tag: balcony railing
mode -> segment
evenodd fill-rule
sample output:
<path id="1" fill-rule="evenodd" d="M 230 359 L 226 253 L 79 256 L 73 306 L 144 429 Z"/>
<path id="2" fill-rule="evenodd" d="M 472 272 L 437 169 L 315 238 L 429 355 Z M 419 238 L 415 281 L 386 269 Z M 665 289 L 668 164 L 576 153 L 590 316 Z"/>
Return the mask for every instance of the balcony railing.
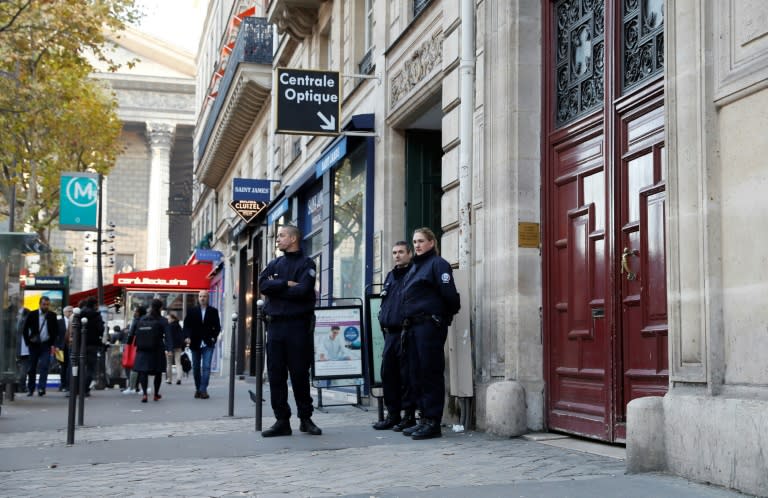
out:
<path id="1" fill-rule="evenodd" d="M 207 118 L 198 146 L 198 159 L 202 160 L 219 114 L 222 108 L 231 84 L 240 63 L 250 63 L 271 65 L 273 60 L 272 31 L 272 26 L 268 24 L 266 18 L 248 17 L 243 20 L 231 54 L 227 63 L 225 72 L 219 84 L 218 92 Z"/>

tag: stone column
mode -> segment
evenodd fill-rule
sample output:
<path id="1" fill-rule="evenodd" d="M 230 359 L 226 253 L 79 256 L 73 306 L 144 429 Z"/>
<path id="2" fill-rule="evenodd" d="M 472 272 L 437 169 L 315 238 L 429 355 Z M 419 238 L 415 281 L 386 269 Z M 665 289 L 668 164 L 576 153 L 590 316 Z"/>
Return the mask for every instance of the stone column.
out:
<path id="1" fill-rule="evenodd" d="M 147 122 L 147 135 L 151 149 L 151 164 L 149 184 L 149 193 L 147 227 L 147 258 L 146 269 L 148 270 L 167 267 L 169 262 L 169 226 L 167 213 L 169 200 L 169 180 L 170 160 L 175 129 L 175 125 L 169 123 Z"/>

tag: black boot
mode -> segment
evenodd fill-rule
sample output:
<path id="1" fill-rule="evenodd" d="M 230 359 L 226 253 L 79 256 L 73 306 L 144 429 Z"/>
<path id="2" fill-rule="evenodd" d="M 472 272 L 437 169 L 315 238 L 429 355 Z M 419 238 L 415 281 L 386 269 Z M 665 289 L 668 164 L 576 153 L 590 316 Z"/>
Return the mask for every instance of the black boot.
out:
<path id="1" fill-rule="evenodd" d="M 285 419 L 278 419 L 271 427 L 267 429 L 262 431 L 262 436 L 267 437 L 288 436 L 292 434 L 292 432 L 289 420 Z"/>
<path id="2" fill-rule="evenodd" d="M 405 415 L 398 424 L 392 427 L 392 430 L 396 432 L 401 432 L 406 429 L 410 428 L 416 425 L 416 421 L 415 416 L 413 411 L 406 410 Z"/>
<path id="3" fill-rule="evenodd" d="M 412 433 L 412 439 L 417 440 L 436 438 L 441 437 L 441 433 L 440 422 L 434 419 L 426 419 L 424 423 L 420 428 Z"/>
<path id="4" fill-rule="evenodd" d="M 411 426 L 402 430 L 402 434 L 406 436 L 412 436 L 412 434 L 421 428 L 424 424 L 426 420 L 427 419 L 421 418 L 419 418 L 414 425 Z"/>
<path id="5" fill-rule="evenodd" d="M 401 422 L 402 420 L 399 414 L 388 414 L 384 420 L 379 421 L 372 426 L 374 430 L 386 430 L 391 429 Z"/>
<path id="6" fill-rule="evenodd" d="M 322 435 L 322 430 L 312 421 L 310 417 L 306 417 L 301 419 L 300 426 L 300 431 L 305 432 L 311 435 Z"/>

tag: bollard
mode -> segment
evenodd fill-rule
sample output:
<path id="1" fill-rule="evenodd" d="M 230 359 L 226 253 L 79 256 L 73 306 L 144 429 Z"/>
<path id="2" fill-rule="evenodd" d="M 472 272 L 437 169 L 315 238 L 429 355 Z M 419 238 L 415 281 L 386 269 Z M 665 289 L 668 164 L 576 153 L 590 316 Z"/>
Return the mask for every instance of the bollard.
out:
<path id="1" fill-rule="evenodd" d="M 84 401 L 86 390 L 87 371 L 88 367 L 86 359 L 87 327 L 88 320 L 87 317 L 82 317 L 81 320 L 79 345 L 78 350 L 78 364 L 82 367 L 79 378 L 78 399 L 78 426 L 84 426 Z"/>
<path id="2" fill-rule="evenodd" d="M 75 432 L 76 401 L 80 371 L 79 366 L 79 359 L 77 354 L 79 342 L 79 335 L 81 326 L 80 321 L 80 308 L 74 308 L 72 318 L 72 333 L 71 337 L 72 342 L 69 349 L 70 358 L 69 363 L 71 370 L 69 381 L 68 415 L 67 424 L 67 445 L 73 445 Z"/>
<path id="3" fill-rule="evenodd" d="M 264 340 L 263 317 L 262 313 L 263 309 L 264 301 L 260 299 L 257 301 L 256 318 L 256 335 L 254 343 L 255 365 L 256 374 L 255 399 L 255 430 L 259 433 L 262 429 L 262 409 L 263 387 L 264 353 Z"/>
<path id="4" fill-rule="evenodd" d="M 238 316 L 237 313 L 232 313 L 232 329 L 231 338 L 230 361 L 229 392 L 228 416 L 234 416 L 234 393 L 235 387 L 236 359 L 236 340 L 237 320 Z"/>

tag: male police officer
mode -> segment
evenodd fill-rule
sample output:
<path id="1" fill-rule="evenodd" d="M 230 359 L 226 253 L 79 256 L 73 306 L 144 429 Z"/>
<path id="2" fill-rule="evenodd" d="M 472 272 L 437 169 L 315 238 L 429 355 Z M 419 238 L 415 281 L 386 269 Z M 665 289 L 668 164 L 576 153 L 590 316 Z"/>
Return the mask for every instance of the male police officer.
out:
<path id="1" fill-rule="evenodd" d="M 460 307 L 460 300 L 453 278 L 450 264 L 438 255 L 435 235 L 428 227 L 414 230 L 413 241 L 415 254 L 412 267 L 406 276 L 403 285 L 402 298 L 409 372 L 409 381 L 422 416 L 418 425 L 403 430 L 403 434 L 417 440 L 441 437 L 440 423 L 443 415 L 445 393 L 444 374 L 445 365 L 444 354 L 444 344 L 447 337 L 447 328 Z"/>
<path id="2" fill-rule="evenodd" d="M 300 247 L 301 234 L 297 227 L 287 225 L 279 228 L 277 236 L 277 247 L 284 254 L 269 263 L 259 277 L 260 292 L 267 298 L 264 307 L 267 324 L 267 366 L 270 389 L 271 403 L 277 422 L 271 427 L 261 432 L 263 437 L 286 436 L 292 433 L 290 423 L 291 410 L 288 401 L 288 391 L 287 382 L 289 373 L 300 420 L 300 431 L 319 436 L 323 432 L 312 422 L 313 401 L 310 395 L 309 371 L 313 357 L 313 339 L 316 267 L 314 262 L 304 255 Z"/>
<path id="3" fill-rule="evenodd" d="M 382 354 L 381 373 L 384 402 L 387 408 L 387 417 L 372 426 L 377 430 L 392 429 L 397 432 L 415 425 L 414 404 L 411 398 L 407 380 L 408 372 L 406 359 L 402 355 L 401 341 L 402 323 L 404 318 L 400 292 L 404 281 L 404 277 L 410 268 L 412 254 L 408 242 L 398 241 L 393 245 L 392 254 L 395 265 L 386 277 L 381 294 L 382 300 L 378 317 L 384 336 L 385 343 Z M 405 409 L 405 416 L 401 417 L 401 409 Z"/>

